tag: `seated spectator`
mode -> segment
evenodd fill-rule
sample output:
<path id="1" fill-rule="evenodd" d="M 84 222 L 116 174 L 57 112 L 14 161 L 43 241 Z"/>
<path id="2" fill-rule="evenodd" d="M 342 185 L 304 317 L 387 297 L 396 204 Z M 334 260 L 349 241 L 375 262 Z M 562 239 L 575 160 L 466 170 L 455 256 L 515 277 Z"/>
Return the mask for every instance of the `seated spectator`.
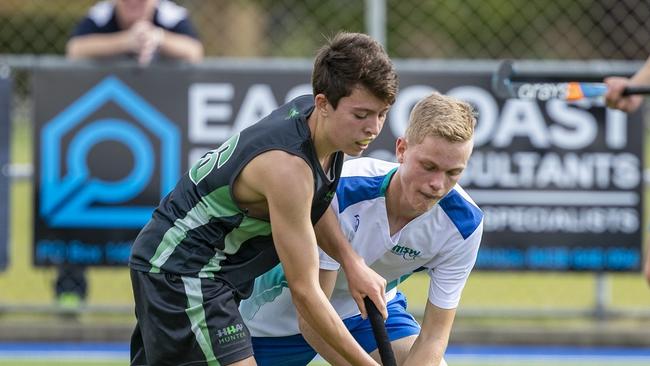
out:
<path id="1" fill-rule="evenodd" d="M 204 51 L 195 29 L 191 23 L 186 9 L 168 0 L 106 0 L 94 5 L 83 20 L 78 24 L 66 46 L 66 56 L 71 59 L 101 58 L 128 55 L 136 58 L 140 65 L 145 66 L 158 56 L 195 63 L 202 60 Z"/>
<path id="2" fill-rule="evenodd" d="M 75 28 L 66 46 L 66 57 L 70 59 L 104 59 L 119 57 L 134 57 L 141 66 L 146 66 L 158 58 L 175 59 L 193 63 L 200 62 L 203 58 L 204 51 L 195 29 L 189 19 L 187 10 L 169 0 L 106 0 L 95 4 Z M 59 266 L 54 284 L 55 295 L 60 307 L 72 309 L 79 307 L 85 302 L 88 286 L 84 267 L 64 264 Z"/>

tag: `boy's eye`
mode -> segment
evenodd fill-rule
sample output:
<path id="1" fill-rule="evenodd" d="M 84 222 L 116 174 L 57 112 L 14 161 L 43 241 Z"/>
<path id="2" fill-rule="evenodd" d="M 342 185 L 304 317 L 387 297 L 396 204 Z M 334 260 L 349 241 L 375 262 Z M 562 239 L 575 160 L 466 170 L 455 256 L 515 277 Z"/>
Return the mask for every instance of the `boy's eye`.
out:
<path id="1" fill-rule="evenodd" d="M 359 119 L 365 119 L 367 116 L 367 114 L 355 114 L 355 117 Z"/>

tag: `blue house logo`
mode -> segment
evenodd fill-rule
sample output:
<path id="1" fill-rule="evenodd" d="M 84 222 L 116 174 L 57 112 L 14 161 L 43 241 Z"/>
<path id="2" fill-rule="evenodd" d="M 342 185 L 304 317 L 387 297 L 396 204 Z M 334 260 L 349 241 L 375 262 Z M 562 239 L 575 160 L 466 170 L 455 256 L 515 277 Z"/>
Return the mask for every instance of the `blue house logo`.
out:
<path id="1" fill-rule="evenodd" d="M 117 78 L 110 75 L 47 123 L 41 131 L 40 175 L 40 216 L 52 227 L 107 228 L 140 228 L 148 221 L 155 206 L 137 206 L 123 204 L 142 193 L 151 182 L 158 155 L 160 167 L 159 196 L 165 196 L 174 186 L 179 178 L 180 162 L 180 134 L 175 125 Z M 106 141 L 117 142 L 128 148 L 133 158 L 133 168 L 129 174 L 117 181 L 108 181 L 92 176 L 87 165 L 87 157 L 94 146 Z M 107 118 L 88 121 L 89 116 L 108 102 L 113 102 L 130 115 L 137 124 L 117 118 Z M 155 153 L 150 136 L 154 136 L 159 139 L 160 153 Z M 147 128 L 149 136 L 142 130 Z"/>

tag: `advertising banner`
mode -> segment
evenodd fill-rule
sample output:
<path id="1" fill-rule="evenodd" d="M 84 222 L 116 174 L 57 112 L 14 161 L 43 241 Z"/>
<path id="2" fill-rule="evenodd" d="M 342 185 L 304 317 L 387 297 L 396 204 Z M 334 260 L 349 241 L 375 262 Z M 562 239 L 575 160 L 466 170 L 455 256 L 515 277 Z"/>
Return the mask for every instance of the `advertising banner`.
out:
<path id="1" fill-rule="evenodd" d="M 39 266 L 66 262 L 85 265 L 125 265 L 131 244 L 159 202 L 191 164 L 205 152 L 217 147 L 233 134 L 250 125 L 293 97 L 311 92 L 309 67 L 281 68 L 259 67 L 181 69 L 169 68 L 96 70 L 40 69 L 34 74 L 35 108 L 34 261 Z M 394 141 L 406 128 L 411 107 L 421 98 L 435 90 L 466 100 L 475 107 L 478 117 L 474 152 L 461 183 L 485 213 L 485 231 L 476 269 L 517 270 L 633 271 L 640 269 L 643 189 L 642 126 L 640 114 L 628 115 L 596 105 L 571 104 L 556 100 L 541 102 L 517 99 L 499 100 L 490 89 L 491 72 L 477 66 L 477 71 L 410 69 L 400 71 L 400 92 L 379 138 L 373 144 L 368 155 L 394 161 Z"/>

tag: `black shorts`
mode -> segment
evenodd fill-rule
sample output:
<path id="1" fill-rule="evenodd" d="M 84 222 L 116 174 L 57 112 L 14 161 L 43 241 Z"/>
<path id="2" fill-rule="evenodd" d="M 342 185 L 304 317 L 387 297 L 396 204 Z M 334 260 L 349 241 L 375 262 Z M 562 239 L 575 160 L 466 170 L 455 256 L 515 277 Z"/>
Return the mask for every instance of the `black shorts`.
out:
<path id="1" fill-rule="evenodd" d="M 191 365 L 227 365 L 246 358 L 253 355 L 250 334 L 243 321 L 238 309 L 239 300 L 235 296 L 235 292 L 228 284 L 218 280 L 161 273 L 154 274 L 137 271 L 132 269 L 131 274 L 137 322 L 131 341 L 131 365 L 168 365 L 172 366 Z"/>

